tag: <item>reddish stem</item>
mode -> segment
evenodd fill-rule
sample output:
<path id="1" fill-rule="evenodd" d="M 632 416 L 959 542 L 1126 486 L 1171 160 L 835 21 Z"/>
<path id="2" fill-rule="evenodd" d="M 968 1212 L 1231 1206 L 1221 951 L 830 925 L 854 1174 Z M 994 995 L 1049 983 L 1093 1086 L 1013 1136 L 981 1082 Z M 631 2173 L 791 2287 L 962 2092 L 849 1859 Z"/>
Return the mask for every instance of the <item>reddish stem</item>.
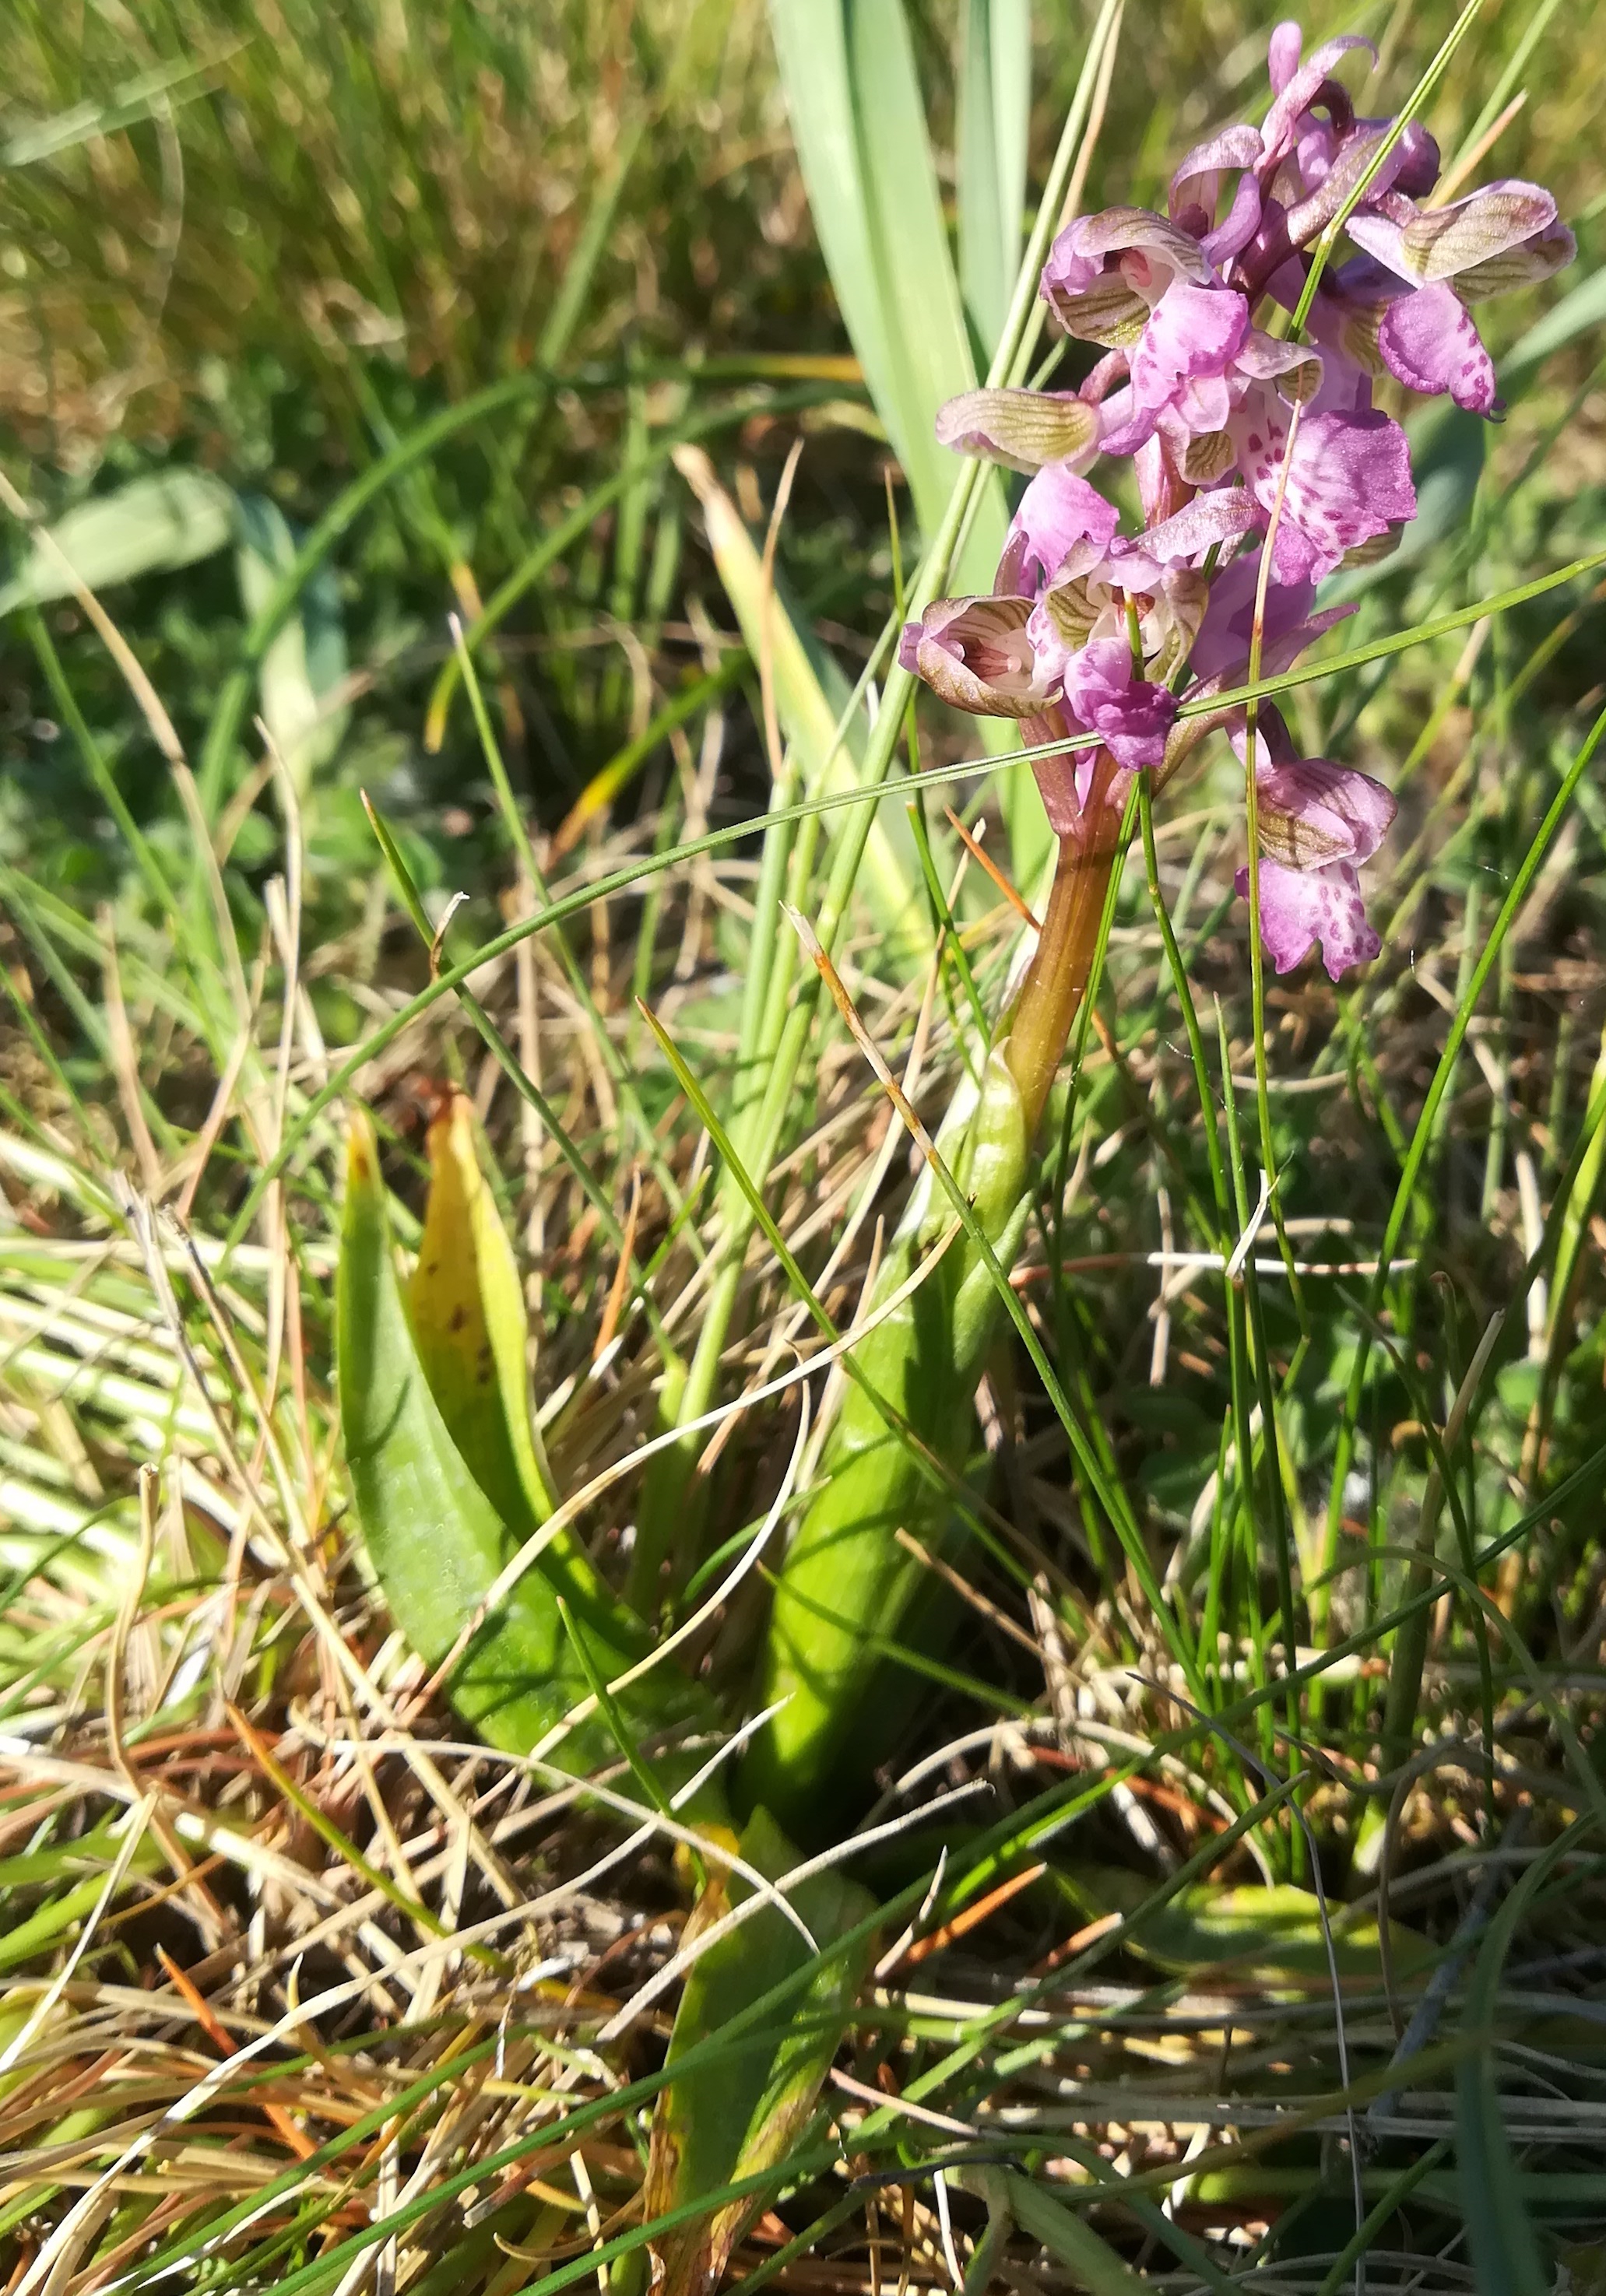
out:
<path id="1" fill-rule="evenodd" d="M 1110 802 L 1110 791 L 1119 770 L 1108 750 L 1100 750 L 1094 758 L 1091 783 L 1075 830 L 1061 833 L 1056 872 L 1036 950 L 1011 1016 L 1004 1053 L 1021 1095 L 1028 1137 L 1039 1124 L 1091 972 L 1111 872 L 1120 847 L 1121 811 Z"/>

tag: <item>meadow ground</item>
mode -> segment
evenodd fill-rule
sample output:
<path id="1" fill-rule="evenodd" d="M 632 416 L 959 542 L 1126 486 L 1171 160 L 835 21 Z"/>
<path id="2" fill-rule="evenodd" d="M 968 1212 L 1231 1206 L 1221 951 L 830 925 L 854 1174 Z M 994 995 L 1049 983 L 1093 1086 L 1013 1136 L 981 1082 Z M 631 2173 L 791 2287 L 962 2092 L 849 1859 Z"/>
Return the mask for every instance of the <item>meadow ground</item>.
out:
<path id="1" fill-rule="evenodd" d="M 871 1641 L 880 1664 L 853 1756 L 796 1824 L 804 1908 L 858 1939 L 840 2008 L 767 1903 L 763 1955 L 693 1948 L 721 1915 L 730 1835 L 681 1822 L 566 1611 L 553 1677 L 609 1726 L 581 1783 L 560 1738 L 472 1730 L 375 1583 L 382 1530 L 413 1559 L 392 1582 L 447 1588 L 482 1495 L 419 1436 L 405 1504 L 358 1529 L 334 1360 L 350 1118 L 369 1110 L 405 1265 L 433 1175 L 462 1295 L 412 1293 L 420 1344 L 459 1310 L 535 1406 L 513 1428 L 524 1527 L 574 1585 L 629 1594 L 712 1716 L 710 1757 L 752 1722 L 772 1565 L 848 1383 L 836 1335 L 853 1325 L 935 1130 L 976 1071 L 1046 864 L 1025 772 L 927 696 L 894 777 L 935 778 L 851 803 L 877 727 L 884 637 L 933 524 L 919 490 L 951 482 L 911 433 L 946 275 L 984 350 L 1004 325 L 1009 283 L 974 216 L 976 24 L 993 27 L 999 89 L 1020 19 L 1006 0 L 852 10 L 847 82 L 816 24 L 775 0 L 795 118 L 844 95 L 862 137 L 817 234 L 761 0 L 167 0 L 161 9 L 12 1 L 0 99 L 0 2272 L 9 2296 L 173 2284 L 506 2295 L 735 2277 L 823 2292 L 1252 2286 L 1260 2291 L 1606 2288 L 1606 20 L 1590 5 L 1485 0 L 1424 99 L 1442 149 L 1554 191 L 1579 257 L 1560 279 L 1487 307 L 1498 425 L 1433 402 L 1408 418 L 1421 515 L 1395 555 L 1337 578 L 1355 613 L 1284 701 L 1304 750 L 1366 768 L 1399 800 L 1372 875 L 1380 958 L 1335 988 L 1314 964 L 1256 982 L 1235 873 L 1243 775 L 1223 740 L 1201 751 L 1132 842 L 1011 1267 L 1016 1331 L 990 1351 L 928 1520 L 892 1525 L 922 1598 Z M 1072 109 L 1082 209 L 1160 200 L 1175 158 L 1219 123 L 1264 104 L 1264 22 L 1240 0 L 1037 10 L 1014 135 L 1034 213 Z M 1368 108 L 1392 110 L 1458 22 L 1446 0 L 1312 8 L 1379 45 Z M 774 2038 L 814 2018 L 817 2056 L 778 2087 Z M 785 906 L 836 923 L 824 985 Z"/>

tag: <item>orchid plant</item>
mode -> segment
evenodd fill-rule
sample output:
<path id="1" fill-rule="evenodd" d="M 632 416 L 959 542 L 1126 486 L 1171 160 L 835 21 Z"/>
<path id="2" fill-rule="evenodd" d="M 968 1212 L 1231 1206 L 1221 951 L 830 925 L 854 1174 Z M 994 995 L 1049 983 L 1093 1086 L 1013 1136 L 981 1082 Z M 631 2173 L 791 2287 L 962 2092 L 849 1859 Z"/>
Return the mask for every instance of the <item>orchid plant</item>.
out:
<path id="1" fill-rule="evenodd" d="M 901 660 L 958 709 L 1019 720 L 1062 860 L 1037 956 L 1013 1018 L 1014 1069 L 1029 1106 L 1046 1098 L 1098 913 L 1083 880 L 1106 874 L 1134 775 L 1160 788 L 1208 728 L 1224 723 L 1242 754 L 1254 747 L 1260 931 L 1279 973 L 1296 967 L 1316 944 L 1333 979 L 1379 954 L 1358 875 L 1391 825 L 1394 800 L 1370 776 L 1325 759 L 1302 759 L 1275 707 L 1177 715 L 1183 696 L 1195 702 L 1285 667 L 1350 609 L 1314 607 L 1322 578 L 1391 549 L 1416 512 L 1407 440 L 1397 420 L 1372 404 L 1381 375 L 1490 418 L 1502 411 L 1471 305 L 1552 275 L 1576 250 L 1550 193 L 1512 179 L 1435 205 L 1441 157 L 1423 127 L 1359 116 L 1334 67 L 1364 39 L 1343 35 L 1302 58 L 1300 28 L 1289 22 L 1270 39 L 1271 105 L 1262 126 L 1231 126 L 1188 153 L 1171 180 L 1167 216 L 1124 206 L 1075 219 L 1059 234 L 1042 275 L 1041 295 L 1066 332 L 1104 351 L 1075 392 L 976 390 L 943 409 L 940 439 L 1031 476 L 1010 529 L 992 596 L 940 600 L 904 630 Z M 1084 475 L 1099 457 L 1132 459 L 1145 528 L 1123 537 L 1116 508 Z M 1325 259 L 1339 217 L 1355 252 L 1336 264 Z M 1297 313 L 1310 340 L 1290 339 Z"/>
<path id="2" fill-rule="evenodd" d="M 1489 418 L 1502 411 L 1471 305 L 1551 275 L 1576 252 L 1549 192 L 1512 180 L 1435 204 L 1441 155 L 1420 123 L 1361 118 L 1334 68 L 1366 40 L 1340 36 L 1304 56 L 1298 26 L 1284 22 L 1270 39 L 1271 104 L 1261 125 L 1228 127 L 1188 154 L 1172 179 L 1166 216 L 1124 205 L 1073 220 L 1050 246 L 1039 291 L 1060 326 L 1103 353 L 1075 391 L 992 387 L 967 391 L 941 409 L 936 435 L 949 447 L 1028 475 L 989 594 L 937 599 L 902 630 L 900 663 L 959 710 L 1017 721 L 1058 848 L 1036 947 L 970 1100 L 960 1095 L 938 1136 L 945 1186 L 918 1189 L 866 1306 L 870 1329 L 778 1584 L 758 1693 L 774 1716 L 754 1743 L 745 1775 L 753 1793 L 795 1823 L 863 1755 L 881 1700 L 877 1660 L 920 1587 L 898 1532 L 951 1513 L 932 1464 L 957 1474 L 968 1447 L 974 1387 L 1003 1327 L 1002 1280 L 1025 1230 L 1030 1150 L 1091 977 L 1138 777 L 1157 792 L 1210 731 L 1224 728 L 1241 758 L 1256 852 L 1236 876 L 1279 972 L 1298 966 L 1315 945 L 1334 980 L 1380 953 L 1360 883 L 1396 811 L 1388 790 L 1358 769 L 1299 753 L 1282 714 L 1241 689 L 1284 668 L 1352 609 L 1316 604 L 1324 578 L 1392 549 L 1417 512 L 1405 431 L 1372 398 L 1383 375 Z M 1132 458 L 1144 527 L 1124 536 L 1116 506 L 1087 476 L 1100 458 Z M 1140 1576 L 1149 1567 L 1141 1532 L 1114 1499 L 1110 1522 Z M 965 1201 L 966 1235 L 943 1233 Z"/>

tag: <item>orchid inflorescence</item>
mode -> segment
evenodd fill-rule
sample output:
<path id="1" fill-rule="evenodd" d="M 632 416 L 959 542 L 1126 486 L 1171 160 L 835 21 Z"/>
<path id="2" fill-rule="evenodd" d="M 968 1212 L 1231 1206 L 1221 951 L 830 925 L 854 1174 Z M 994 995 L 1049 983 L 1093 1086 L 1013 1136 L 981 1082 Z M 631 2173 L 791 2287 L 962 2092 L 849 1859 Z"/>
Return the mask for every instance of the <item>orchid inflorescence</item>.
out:
<path id="1" fill-rule="evenodd" d="M 1254 747 L 1261 931 L 1279 972 L 1289 971 L 1318 943 L 1330 976 L 1376 955 L 1380 945 L 1364 914 L 1357 868 L 1376 851 L 1396 810 L 1390 793 L 1367 775 L 1323 759 L 1301 759 L 1276 708 L 1177 710 L 1244 684 L 1253 652 L 1262 677 L 1280 671 L 1351 608 L 1314 609 L 1319 581 L 1391 549 L 1417 511 L 1406 439 L 1398 422 L 1371 404 L 1380 374 L 1488 417 L 1500 413 L 1493 367 L 1468 305 L 1550 276 L 1577 251 L 1550 193 L 1511 179 L 1433 206 L 1440 153 L 1421 124 L 1359 118 L 1333 67 L 1363 38 L 1337 37 L 1302 61 L 1299 27 L 1282 23 L 1270 38 L 1271 106 L 1261 126 L 1230 127 L 1190 152 L 1171 180 L 1168 217 L 1125 206 L 1074 220 L 1058 237 L 1042 275 L 1041 294 L 1068 334 L 1104 348 L 1079 390 L 973 390 L 942 409 L 939 439 L 1031 476 L 1007 537 L 992 596 L 939 600 L 904 631 L 900 660 L 959 709 L 1017 719 L 1033 749 L 1095 734 L 1094 743 L 1034 760 L 1050 824 L 1063 840 L 1078 840 L 1124 805 L 1138 772 L 1161 783 L 1210 727 L 1224 724 L 1242 756 Z M 1117 511 L 1084 476 L 1099 455 L 1132 457 L 1145 530 L 1123 537 Z M 1307 254 L 1340 217 L 1355 253 L 1332 264 Z M 1303 305 L 1306 342 L 1290 340 L 1284 317 Z"/>

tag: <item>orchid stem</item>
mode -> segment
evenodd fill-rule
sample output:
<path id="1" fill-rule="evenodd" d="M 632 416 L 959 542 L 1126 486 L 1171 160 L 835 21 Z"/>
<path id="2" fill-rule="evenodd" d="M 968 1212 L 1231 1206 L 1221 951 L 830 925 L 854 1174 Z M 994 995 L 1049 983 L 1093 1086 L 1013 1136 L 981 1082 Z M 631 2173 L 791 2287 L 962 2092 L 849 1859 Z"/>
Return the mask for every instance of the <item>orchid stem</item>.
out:
<path id="1" fill-rule="evenodd" d="M 1037 947 L 1012 1015 L 1003 1052 L 1020 1094 L 1028 1139 L 1035 1135 L 1089 981 L 1097 953 L 1112 866 L 1124 844 L 1121 813 L 1109 805 L 1108 791 L 1117 768 L 1107 750 L 1097 752 L 1080 832 L 1060 836 L 1056 871 Z"/>

